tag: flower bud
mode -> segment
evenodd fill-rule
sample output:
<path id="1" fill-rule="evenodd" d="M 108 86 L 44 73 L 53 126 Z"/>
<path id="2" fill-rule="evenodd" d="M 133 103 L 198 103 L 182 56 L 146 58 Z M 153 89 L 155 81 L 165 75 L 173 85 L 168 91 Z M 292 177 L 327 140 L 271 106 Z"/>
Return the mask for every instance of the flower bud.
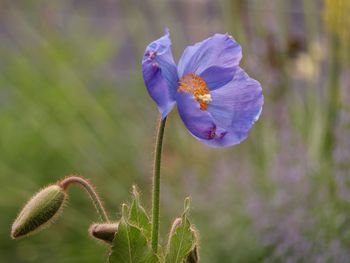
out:
<path id="1" fill-rule="evenodd" d="M 35 194 L 23 208 L 14 222 L 12 226 L 11 235 L 13 239 L 27 235 L 44 228 L 57 217 L 67 198 L 67 194 L 60 186 L 56 185 L 49 185 Z"/>
<path id="2" fill-rule="evenodd" d="M 197 229 L 192 225 L 190 229 L 192 234 L 193 234 L 194 238 L 194 243 L 195 243 L 194 247 L 187 256 L 186 259 L 185 263 L 196 263 L 200 261 L 198 250 L 199 246 L 199 233 Z"/>
<path id="3" fill-rule="evenodd" d="M 195 263 L 199 262 L 199 259 L 197 246 L 196 245 L 192 251 L 191 249 L 191 251 L 186 258 L 186 261 L 184 262 L 189 263 Z"/>
<path id="4" fill-rule="evenodd" d="M 113 240 L 116 232 L 117 232 L 118 228 L 118 223 L 105 223 L 99 224 L 97 223 L 90 226 L 89 231 L 90 235 L 96 238 L 104 241 L 108 243 L 112 243 Z"/>

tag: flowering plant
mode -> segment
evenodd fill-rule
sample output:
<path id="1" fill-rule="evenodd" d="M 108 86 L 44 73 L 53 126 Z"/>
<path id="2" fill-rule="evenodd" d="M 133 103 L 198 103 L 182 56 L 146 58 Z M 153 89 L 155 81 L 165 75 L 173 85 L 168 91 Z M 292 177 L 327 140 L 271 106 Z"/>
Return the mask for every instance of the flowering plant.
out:
<path id="1" fill-rule="evenodd" d="M 121 208 L 122 215 L 119 220 L 110 220 L 101 200 L 94 188 L 86 179 L 76 176 L 69 176 L 55 184 L 46 187 L 40 191 L 26 204 L 13 224 L 11 234 L 14 239 L 34 233 L 48 225 L 55 219 L 62 210 L 68 195 L 68 188 L 75 183 L 82 186 L 90 196 L 101 218 L 101 223 L 92 224 L 89 231 L 92 236 L 105 242 L 110 248 L 108 262 L 147 262 L 151 263 L 162 262 L 170 263 L 189 262 L 199 262 L 199 243 L 198 232 L 188 219 L 190 203 L 189 197 L 185 199 L 184 211 L 180 217 L 176 218 L 171 227 L 166 247 L 162 248 L 158 241 L 160 201 L 160 173 L 163 138 L 167 116 L 175 105 L 184 124 L 191 134 L 201 142 L 211 147 L 228 147 L 239 143 L 246 138 L 250 129 L 261 113 L 263 102 L 262 90 L 259 82 L 249 77 L 239 65 L 242 55 L 241 47 L 229 34 L 216 34 L 209 38 L 192 46 L 187 47 L 176 66 L 172 55 L 169 31 L 165 31 L 165 35 L 147 46 L 142 61 L 142 71 L 145 84 L 150 95 L 157 104 L 161 117 L 157 135 L 152 194 L 152 214 L 151 218 L 141 204 L 139 193 L 134 185 L 132 192 L 132 199 L 129 205 L 123 204 Z"/>

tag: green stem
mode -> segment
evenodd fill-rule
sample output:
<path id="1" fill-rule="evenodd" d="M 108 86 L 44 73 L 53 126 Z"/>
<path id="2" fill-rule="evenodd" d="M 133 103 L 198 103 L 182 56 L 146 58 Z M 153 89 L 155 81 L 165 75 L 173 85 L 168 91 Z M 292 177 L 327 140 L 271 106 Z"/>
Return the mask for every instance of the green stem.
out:
<path id="1" fill-rule="evenodd" d="M 95 207 L 101 219 L 105 222 L 109 222 L 110 220 L 109 219 L 106 211 L 101 200 L 93 186 L 85 179 L 81 177 L 77 176 L 68 176 L 60 182 L 59 183 L 60 187 L 61 186 L 65 191 L 69 185 L 74 184 L 78 185 L 84 188 L 89 195 L 92 200 Z"/>
<path id="2" fill-rule="evenodd" d="M 153 181 L 152 198 L 152 248 L 155 254 L 157 252 L 158 246 L 159 218 L 160 196 L 160 170 L 161 162 L 162 146 L 165 127 L 166 122 L 166 118 L 162 119 L 164 120 L 160 120 L 158 128 L 156 146 L 155 152 L 154 169 Z"/>

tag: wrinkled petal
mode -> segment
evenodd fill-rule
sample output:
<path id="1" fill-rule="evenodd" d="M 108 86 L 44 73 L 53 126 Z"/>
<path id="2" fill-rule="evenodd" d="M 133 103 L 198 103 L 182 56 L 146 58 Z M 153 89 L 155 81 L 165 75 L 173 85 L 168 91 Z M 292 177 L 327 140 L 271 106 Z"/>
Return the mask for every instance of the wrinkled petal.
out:
<path id="1" fill-rule="evenodd" d="M 199 104 L 191 93 L 185 92 L 177 92 L 177 106 L 179 114 L 183 122 L 192 135 L 199 139 L 209 140 L 215 136 L 216 126 L 213 119 L 210 114 L 206 111 L 200 110 Z"/>
<path id="2" fill-rule="evenodd" d="M 248 136 L 248 133 L 254 123 L 259 117 L 262 110 L 263 98 L 261 86 L 259 82 L 249 77 L 241 68 L 237 68 L 236 72 L 232 80 L 224 86 L 211 92 L 212 101 L 209 104 L 207 110 L 213 118 L 218 130 L 223 129 L 227 132 L 223 136 L 214 138 L 211 140 L 199 139 L 203 142 L 212 147 L 225 147 L 240 143 L 243 140 Z"/>
<path id="3" fill-rule="evenodd" d="M 207 86 L 209 90 L 214 90 L 221 87 L 231 81 L 233 76 L 234 76 L 235 72 L 238 67 L 230 68 L 226 68 L 214 66 L 208 68 L 201 73 L 200 77 L 202 77 L 206 83 Z"/>
<path id="4" fill-rule="evenodd" d="M 142 71 L 145 84 L 150 95 L 156 103 L 163 119 L 171 111 L 175 103 L 175 97 L 178 80 L 177 69 L 172 55 L 170 35 L 168 31 L 166 31 L 165 35 L 157 40 L 149 44 L 146 49 L 144 55 L 142 62 Z"/>
<path id="5" fill-rule="evenodd" d="M 225 84 L 231 80 L 234 73 L 234 69 L 238 66 L 242 56 L 242 51 L 240 46 L 232 37 L 227 34 L 215 34 L 215 35 L 207 39 L 192 46 L 187 47 L 180 59 L 178 66 L 178 75 L 182 76 L 187 73 L 193 73 L 202 77 L 207 82 L 210 89 L 215 89 Z"/>

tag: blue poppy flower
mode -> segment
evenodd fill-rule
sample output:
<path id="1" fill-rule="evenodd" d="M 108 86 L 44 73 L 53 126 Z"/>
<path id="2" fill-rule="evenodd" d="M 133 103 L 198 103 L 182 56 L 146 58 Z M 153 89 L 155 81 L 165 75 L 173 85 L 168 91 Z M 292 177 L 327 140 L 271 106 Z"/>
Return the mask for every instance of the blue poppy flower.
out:
<path id="1" fill-rule="evenodd" d="M 241 47 L 229 34 L 216 34 L 209 38 L 192 46 L 187 47 L 181 57 L 177 67 L 172 56 L 170 35 L 168 29 L 164 36 L 149 44 L 146 48 L 142 62 L 142 71 L 145 84 L 150 95 L 157 105 L 162 117 L 164 119 L 176 104 L 182 121 L 193 136 L 202 142 L 212 147 L 225 147 L 239 143 L 246 138 L 250 129 L 259 116 L 262 110 L 263 98 L 261 86 L 259 82 L 249 77 L 239 66 L 242 55 Z"/>

